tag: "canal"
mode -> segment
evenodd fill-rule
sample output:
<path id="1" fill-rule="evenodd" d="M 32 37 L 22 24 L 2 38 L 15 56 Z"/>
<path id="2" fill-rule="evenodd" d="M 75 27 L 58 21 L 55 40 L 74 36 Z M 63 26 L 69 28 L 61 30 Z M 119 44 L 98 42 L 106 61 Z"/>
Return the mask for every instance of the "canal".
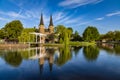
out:
<path id="1" fill-rule="evenodd" d="M 0 80 L 120 80 L 120 45 L 115 45 L 103 44 L 101 45 L 96 46 L 80 47 L 40 47 L 24 49 L 10 50 L 4 50 L 6 49 L 0 50 Z"/>

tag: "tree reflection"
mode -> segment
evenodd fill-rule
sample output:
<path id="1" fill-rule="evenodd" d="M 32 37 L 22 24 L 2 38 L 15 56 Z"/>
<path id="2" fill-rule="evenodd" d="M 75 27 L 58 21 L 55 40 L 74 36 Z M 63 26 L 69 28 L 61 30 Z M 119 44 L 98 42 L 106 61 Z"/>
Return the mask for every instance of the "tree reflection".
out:
<path id="1" fill-rule="evenodd" d="M 83 47 L 79 46 L 80 47 L 75 46 L 74 48 L 75 56 L 77 56 L 79 52 L 79 50 Z"/>
<path id="2" fill-rule="evenodd" d="M 19 52 L 15 51 L 15 52 L 10 51 L 6 53 L 4 57 L 4 59 L 8 64 L 12 66 L 17 67 L 21 64 L 22 60 L 22 58 Z"/>
<path id="3" fill-rule="evenodd" d="M 86 60 L 91 61 L 92 61 L 96 60 L 99 54 L 99 49 L 95 46 L 88 46 L 83 48 L 83 53 L 86 59 Z"/>
<path id="4" fill-rule="evenodd" d="M 98 45 L 100 49 L 102 49 L 106 51 L 107 51 L 108 54 L 111 54 L 120 55 L 120 45 L 118 44 L 111 44 L 107 43 L 109 44 L 105 43 L 103 44 L 105 45 L 101 44 Z"/>
<path id="5" fill-rule="evenodd" d="M 72 58 L 72 53 L 71 55 L 70 47 L 66 46 L 65 47 L 61 47 L 59 51 L 60 51 L 60 55 L 56 62 L 57 65 L 60 66 L 64 65 L 66 62 Z"/>
<path id="6" fill-rule="evenodd" d="M 120 45 L 115 45 L 114 48 L 116 54 L 120 55 Z"/>
<path id="7" fill-rule="evenodd" d="M 32 56 L 34 56 L 36 52 L 35 53 L 35 49 L 31 50 L 23 50 L 19 51 L 22 57 L 22 58 L 27 60 Z"/>

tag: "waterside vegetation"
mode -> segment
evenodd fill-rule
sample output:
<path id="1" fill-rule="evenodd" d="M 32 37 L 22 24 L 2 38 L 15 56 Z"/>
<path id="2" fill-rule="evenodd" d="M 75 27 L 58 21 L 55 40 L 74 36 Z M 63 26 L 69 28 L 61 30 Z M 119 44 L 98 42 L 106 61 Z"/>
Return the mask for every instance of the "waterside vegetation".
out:
<path id="1" fill-rule="evenodd" d="M 74 31 L 71 27 L 67 27 L 63 25 L 59 25 L 55 27 L 54 32 L 53 34 L 49 35 L 47 35 L 47 39 L 51 41 L 49 42 L 47 42 L 43 45 L 48 46 L 62 46 L 66 45 L 69 46 L 67 45 L 74 46 L 82 46 L 95 45 L 97 41 L 98 42 L 115 42 L 119 43 L 120 41 L 120 31 L 109 31 L 108 33 L 104 34 L 100 34 L 97 28 L 93 26 L 88 26 L 84 31 L 82 35 L 79 33 L 77 32 L 79 31 Z M 17 20 L 13 20 L 15 21 L 12 21 L 8 23 L 1 29 L 0 30 L 0 43 L 25 43 L 23 44 L 30 42 L 35 42 L 35 35 L 30 35 L 31 32 L 38 32 L 39 30 L 35 28 L 37 27 L 29 28 L 24 28 L 21 22 L 22 21 Z"/>

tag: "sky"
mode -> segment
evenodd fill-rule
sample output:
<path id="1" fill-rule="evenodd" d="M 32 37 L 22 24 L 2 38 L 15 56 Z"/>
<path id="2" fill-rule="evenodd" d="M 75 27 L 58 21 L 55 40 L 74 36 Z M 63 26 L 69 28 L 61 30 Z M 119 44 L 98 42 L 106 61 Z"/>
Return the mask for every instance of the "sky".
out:
<path id="1" fill-rule="evenodd" d="M 47 28 L 49 24 L 50 16 L 52 13 L 54 26 L 61 25 L 63 25 L 67 27 L 72 27 L 75 32 L 77 30 L 82 36 L 83 31 L 89 26 L 94 26 L 98 29 L 101 34 L 107 33 L 109 31 L 120 30 L 120 0 L 0 0 L 0 28 L 2 28 L 4 27 L 6 23 L 10 22 L 13 20 L 20 20 L 25 28 L 33 28 L 35 25 L 37 29 L 40 22 L 40 17 L 41 13 L 43 14 L 44 22 L 46 28 Z"/>

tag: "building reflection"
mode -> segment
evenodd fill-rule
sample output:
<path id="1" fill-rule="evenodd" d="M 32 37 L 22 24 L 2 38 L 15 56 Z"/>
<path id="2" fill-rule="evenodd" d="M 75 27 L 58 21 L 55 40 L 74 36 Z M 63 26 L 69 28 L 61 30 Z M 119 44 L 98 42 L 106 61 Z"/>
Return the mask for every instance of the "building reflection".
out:
<path id="1" fill-rule="evenodd" d="M 69 48 L 71 47 L 58 47 L 60 48 L 56 47 L 48 47 L 50 48 L 46 47 L 33 47 L 31 48 L 26 49 L 11 51 L 4 51 L 0 53 L 4 53 L 3 54 L 1 54 L 1 56 L 6 62 L 8 64 L 15 67 L 19 67 L 22 62 L 22 61 L 27 60 L 33 60 L 38 61 L 40 69 L 41 74 L 46 68 L 46 66 L 48 70 L 49 68 L 50 73 L 53 69 L 53 64 L 55 64 L 55 65 L 60 67 L 61 66 L 62 66 L 70 60 L 72 59 L 72 49 Z"/>
<path id="2" fill-rule="evenodd" d="M 42 73 L 44 69 L 45 60 L 46 61 L 48 61 L 49 65 L 48 63 L 49 67 L 49 70 L 52 71 L 52 67 L 54 62 L 54 57 L 55 49 L 54 48 L 50 48 L 41 47 L 37 48 L 36 48 L 35 52 L 37 53 L 33 56 L 29 58 L 32 59 L 38 59 L 40 68 L 40 73 Z"/>

